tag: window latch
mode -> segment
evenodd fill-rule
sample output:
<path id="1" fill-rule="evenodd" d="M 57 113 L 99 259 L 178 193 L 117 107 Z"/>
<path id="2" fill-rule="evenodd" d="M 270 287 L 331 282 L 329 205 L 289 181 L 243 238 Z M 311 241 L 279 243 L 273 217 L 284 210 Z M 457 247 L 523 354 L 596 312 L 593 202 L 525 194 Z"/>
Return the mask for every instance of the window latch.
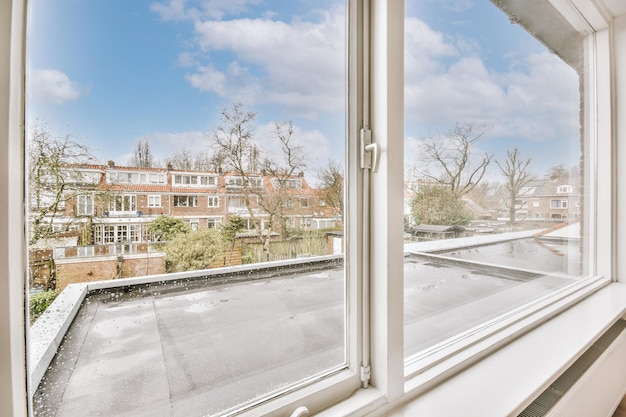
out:
<path id="1" fill-rule="evenodd" d="M 378 169 L 379 157 L 380 146 L 376 143 L 372 143 L 372 133 L 370 129 L 362 128 L 360 132 L 360 149 L 361 169 L 369 169 L 373 172 L 376 173 Z"/>

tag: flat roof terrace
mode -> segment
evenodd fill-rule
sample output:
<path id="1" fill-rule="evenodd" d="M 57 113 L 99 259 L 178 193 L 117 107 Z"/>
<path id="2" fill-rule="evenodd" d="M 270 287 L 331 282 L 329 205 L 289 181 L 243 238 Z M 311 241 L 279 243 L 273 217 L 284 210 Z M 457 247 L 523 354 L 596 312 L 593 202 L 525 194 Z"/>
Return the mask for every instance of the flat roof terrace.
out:
<path id="1" fill-rule="evenodd" d="M 306 260 L 259 265 L 173 275 L 148 277 L 81 285 L 68 290 L 78 294 L 74 305 L 59 296 L 59 304 L 32 327 L 51 325 L 57 312 L 74 310 L 75 319 L 68 313 L 65 327 L 38 357 L 52 357 L 49 367 L 32 365 L 43 376 L 33 399 L 35 416 L 202 416 L 219 414 L 239 405 L 254 402 L 268 394 L 288 389 L 296 383 L 345 367 L 345 283 L 342 257 L 325 257 Z M 566 274 L 553 250 L 533 255 L 545 260 L 556 256 L 550 271 L 533 271 L 505 265 L 494 265 L 497 261 L 489 252 L 501 250 L 498 245 L 481 247 L 492 263 L 458 258 L 458 247 L 436 254 L 420 252 L 418 246 L 407 245 L 404 270 L 405 300 L 405 357 L 417 353 L 572 281 L 573 275 Z M 528 233 L 509 237 L 528 238 Z M 422 249 L 431 251 L 431 245 L 422 245 Z M 532 239 L 523 244 L 536 245 Z"/>

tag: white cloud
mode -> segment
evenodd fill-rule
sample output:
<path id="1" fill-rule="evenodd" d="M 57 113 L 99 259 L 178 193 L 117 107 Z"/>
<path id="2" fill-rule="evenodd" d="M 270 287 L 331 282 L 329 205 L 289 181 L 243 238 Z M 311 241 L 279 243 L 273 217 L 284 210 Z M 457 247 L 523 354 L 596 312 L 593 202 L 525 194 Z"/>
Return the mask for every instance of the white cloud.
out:
<path id="1" fill-rule="evenodd" d="M 134 147 L 138 139 L 147 140 L 150 144 L 151 152 L 156 159 L 163 163 L 167 158 L 184 149 L 194 150 L 199 152 L 209 150 L 209 143 L 207 133 L 198 131 L 189 131 L 185 132 L 177 132 L 173 133 L 159 132 L 153 132 L 145 135 L 132 141 L 132 149 L 130 154 L 127 153 L 118 157 L 120 162 L 128 160 L 128 156 L 133 157 Z"/>
<path id="2" fill-rule="evenodd" d="M 49 69 L 34 69 L 30 74 L 28 81 L 28 89 L 29 97 L 35 101 L 58 104 L 62 104 L 69 101 L 75 101 L 82 95 L 86 94 L 86 91 L 81 91 L 81 87 L 76 83 L 71 81 L 69 77 L 61 71 L 47 68 Z"/>
<path id="3" fill-rule="evenodd" d="M 151 4 L 150 8 L 153 12 L 157 13 L 162 20 L 169 21 L 182 21 L 186 20 L 195 21 L 202 19 L 216 19 L 220 20 L 229 15 L 236 15 L 248 10 L 249 5 L 259 4 L 262 0 L 203 0 L 199 1 L 183 0 L 169 0 L 165 2 L 156 2 Z"/>
<path id="4" fill-rule="evenodd" d="M 214 92 L 221 96 L 226 93 L 225 85 L 226 81 L 226 76 L 222 73 L 211 66 L 199 67 L 197 72 L 194 74 L 189 74 L 185 77 L 193 87 L 205 92 Z"/>
<path id="5" fill-rule="evenodd" d="M 444 8 L 448 9 L 455 12 L 462 12 L 474 7 L 473 0 L 440 0 Z"/>
<path id="6" fill-rule="evenodd" d="M 325 112 L 343 111 L 345 90 L 344 28 L 345 24 L 343 9 L 335 8 L 327 12 L 320 12 L 318 21 L 314 22 L 295 19 L 288 23 L 266 19 L 240 19 L 224 21 L 210 20 L 195 23 L 199 51 L 204 53 L 211 66 L 199 66 L 187 78 L 192 86 L 202 91 L 209 91 L 229 100 L 236 98 L 246 104 L 277 104 L 287 106 L 292 113 L 314 118 Z M 213 57 L 216 52 L 226 52 L 232 54 L 232 59 L 225 63 Z"/>
<path id="7" fill-rule="evenodd" d="M 575 72 L 555 56 L 547 52 L 531 54 L 521 58 L 517 56 L 513 67 L 488 68 L 483 60 L 478 54 L 481 50 L 470 40 L 460 38 L 447 39 L 415 19 L 410 26 L 417 28 L 412 36 L 407 35 L 405 94 L 405 101 L 407 108 L 407 122 L 413 126 L 452 126 L 455 122 L 472 121 L 494 125 L 488 136 L 494 137 L 517 137 L 533 141 L 541 141 L 578 134 L 576 120 L 578 109 L 578 80 Z M 407 135 L 426 135 L 426 132 L 406 131 Z M 427 40 L 430 45 L 423 45 L 419 38 Z M 468 55 L 467 50 L 474 51 Z"/>
<path id="8" fill-rule="evenodd" d="M 334 154 L 337 148 L 325 134 L 316 129 L 310 130 L 305 130 L 294 124 L 294 130 L 292 138 L 293 144 L 302 148 L 303 153 L 306 165 L 305 170 L 308 179 L 316 169 L 323 165 L 329 160 L 335 159 L 342 162 L 343 156 Z M 276 138 L 274 122 L 258 126 L 255 130 L 255 136 L 259 147 L 268 155 L 277 156 L 283 154 L 279 142 Z"/>

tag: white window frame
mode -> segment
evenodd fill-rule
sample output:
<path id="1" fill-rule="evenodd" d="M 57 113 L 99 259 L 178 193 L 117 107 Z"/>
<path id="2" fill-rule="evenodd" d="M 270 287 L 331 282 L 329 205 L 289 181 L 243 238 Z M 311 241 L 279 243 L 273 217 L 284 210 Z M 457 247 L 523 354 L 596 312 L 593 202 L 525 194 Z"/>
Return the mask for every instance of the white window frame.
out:
<path id="1" fill-rule="evenodd" d="M 162 196 L 159 194 L 151 194 L 147 195 L 147 207 L 154 208 L 158 208 L 162 207 Z"/>
<path id="2" fill-rule="evenodd" d="M 199 185 L 203 187 L 216 188 L 217 186 L 217 178 L 219 177 L 212 175 L 201 175 L 200 177 L 200 181 Z"/>
<path id="3" fill-rule="evenodd" d="M 94 196 L 91 194 L 77 194 L 76 209 L 76 216 L 90 216 L 94 214 Z"/>
<path id="4" fill-rule="evenodd" d="M 198 196 L 196 195 L 187 195 L 181 194 L 183 195 L 174 195 L 173 198 L 173 207 L 178 207 L 193 208 L 198 206 L 197 204 Z M 185 206 L 180 204 L 181 198 L 186 198 L 187 202 Z"/>
<path id="5" fill-rule="evenodd" d="M 207 206 L 210 208 L 216 208 L 220 207 L 220 197 L 218 196 L 208 196 L 207 199 Z"/>
<path id="6" fill-rule="evenodd" d="M 573 193 L 574 189 L 575 188 L 571 185 L 562 185 L 557 187 L 557 193 L 563 194 L 568 193 L 566 194 Z"/>
<path id="7" fill-rule="evenodd" d="M 406 391 L 397 381 L 403 377 L 402 330 L 402 298 L 400 262 L 395 262 L 402 252 L 396 235 L 399 229 L 394 214 L 395 198 L 401 195 L 390 179 L 399 176 L 391 162 L 402 156 L 400 127 L 402 91 L 394 80 L 403 80 L 390 63 L 402 63 L 402 2 L 372 0 L 371 16 L 372 60 L 372 121 L 373 132 L 383 150 L 379 171 L 387 174 L 372 177 L 372 190 L 378 196 L 372 207 L 372 250 L 377 256 L 367 265 L 373 276 L 369 309 L 360 302 L 358 295 L 364 286 L 349 273 L 348 299 L 357 301 L 349 304 L 349 340 L 358 341 L 362 336 L 360 311 L 364 309 L 377 319 L 371 323 L 371 350 L 375 389 L 361 390 L 322 415 L 345 415 L 372 410 L 410 399 L 424 403 L 432 402 L 441 406 L 438 411 L 457 403 L 476 405 L 484 396 L 476 395 L 474 400 L 450 401 L 452 392 L 448 390 L 444 400 L 436 403 L 438 388 L 450 386 L 464 377 L 478 386 L 492 380 L 497 382 L 498 369 L 488 370 L 476 364 L 483 372 L 461 371 L 475 360 L 468 347 L 465 360 L 457 354 L 456 377 L 450 378 L 451 384 L 439 383 L 431 371 L 422 385 L 408 380 Z M 626 42 L 626 24 L 623 19 L 616 25 L 607 19 L 607 12 L 588 0 L 572 0 L 577 9 L 567 2 L 552 2 L 577 29 L 590 35 L 587 71 L 585 130 L 594 139 L 586 153 L 590 158 L 612 163 L 597 164 L 587 180 L 590 186 L 598 185 L 594 193 L 597 202 L 585 212 L 586 225 L 592 229 L 594 251 L 592 270 L 600 279 L 582 286 L 579 292 L 552 304 L 553 310 L 525 320 L 528 328 L 534 328 L 552 314 L 567 318 L 570 307 L 603 285 L 615 280 L 626 281 L 626 260 L 617 256 L 616 247 L 626 239 L 626 228 L 623 211 L 616 211 L 616 203 L 626 201 L 626 184 L 614 180 L 626 177 L 626 166 L 614 162 L 626 159 L 626 147 L 616 147 L 616 143 L 626 141 L 626 120 L 617 117 L 615 102 L 626 103 L 626 91 L 614 88 L 614 76 L 626 83 L 626 46 L 622 42 L 619 54 L 612 41 Z M 19 417 L 27 416 L 26 338 L 25 295 L 24 214 L 22 208 L 24 198 L 23 133 L 24 109 L 24 52 L 26 0 L 9 0 L 0 4 L 0 90 L 8 93 L 0 96 L 0 154 L 4 159 L 1 165 L 0 190 L 6 197 L 7 210 L 0 210 L 0 307 L 0 386 L 0 402 L 8 416 Z M 246 415 L 269 413 L 290 415 L 296 405 L 304 404 L 317 411 L 354 393 L 353 378 L 344 378 L 345 372 L 306 387 L 303 391 L 294 391 L 274 401 L 268 401 Z M 359 95 L 354 78 L 361 79 L 362 72 L 351 70 L 349 138 L 356 141 L 356 127 L 361 125 L 362 114 L 355 104 Z M 348 259 L 358 258 L 362 232 L 353 227 L 348 238 Z M 356 169 L 348 170 L 349 197 L 360 197 L 361 179 Z M 362 358 L 354 343 L 350 345 L 349 363 L 353 373 Z M 350 30 L 350 51 L 351 59 L 361 45 L 357 32 Z M 362 11 L 352 2 L 349 9 L 351 23 L 355 22 Z M 584 303 L 602 308 L 602 299 L 593 294 Z M 415 399 L 415 392 L 426 387 L 433 388 L 429 393 Z M 363 212 L 348 212 L 345 219 L 362 218 Z M 575 353 L 563 355 L 564 367 L 573 360 Z M 356 153 L 348 149 L 349 164 L 356 164 Z M 580 344 L 581 348 L 595 336 L 590 334 Z M 498 340 L 488 340 L 493 349 L 499 346 Z M 511 326 L 507 337 L 519 336 Z M 464 415 L 470 415 L 472 411 L 465 408 Z M 538 330 L 532 330 L 529 335 L 536 335 Z M 490 363 L 488 354 L 483 362 Z M 478 380 L 479 374 L 488 378 Z"/>
<path id="8" fill-rule="evenodd" d="M 222 218 L 208 218 L 207 221 L 207 228 L 218 228 L 222 223 Z"/>
<path id="9" fill-rule="evenodd" d="M 133 213 L 137 211 L 137 196 L 134 194 L 118 194 L 113 196 L 112 196 L 108 203 L 108 213 Z M 117 210 L 117 199 L 121 199 L 121 210 Z M 128 199 L 128 205 L 130 206 L 126 207 L 126 199 Z"/>

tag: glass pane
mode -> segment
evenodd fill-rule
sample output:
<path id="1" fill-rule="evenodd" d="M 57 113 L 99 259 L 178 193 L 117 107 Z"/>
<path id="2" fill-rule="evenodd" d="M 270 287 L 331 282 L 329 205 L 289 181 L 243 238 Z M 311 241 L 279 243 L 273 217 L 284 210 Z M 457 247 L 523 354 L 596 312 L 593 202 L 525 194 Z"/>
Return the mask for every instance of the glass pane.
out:
<path id="1" fill-rule="evenodd" d="M 574 33 L 569 41 L 550 51 L 544 45 L 556 31 L 567 30 L 561 19 L 545 19 L 555 26 L 547 27 L 536 17 L 556 15 L 547 2 L 542 11 L 508 1 L 426 2 L 406 0 L 405 33 L 405 357 L 409 358 L 446 343 L 493 320 L 576 282 L 590 273 L 585 258 L 589 246 L 584 218 L 589 199 L 584 185 L 587 162 L 583 149 L 579 66 L 582 62 L 582 40 Z M 514 22 L 522 21 L 542 42 Z"/>
<path id="2" fill-rule="evenodd" d="M 77 1 L 69 0 L 29 0 L 27 52 L 27 174 L 29 190 L 30 342 L 29 350 L 35 415 L 196 416 L 219 415 L 266 400 L 347 367 L 346 280 L 344 261 L 343 191 L 346 112 L 346 6 L 344 0 L 215 2 L 202 0 Z M 59 349 L 45 336 L 70 323 Z"/>

